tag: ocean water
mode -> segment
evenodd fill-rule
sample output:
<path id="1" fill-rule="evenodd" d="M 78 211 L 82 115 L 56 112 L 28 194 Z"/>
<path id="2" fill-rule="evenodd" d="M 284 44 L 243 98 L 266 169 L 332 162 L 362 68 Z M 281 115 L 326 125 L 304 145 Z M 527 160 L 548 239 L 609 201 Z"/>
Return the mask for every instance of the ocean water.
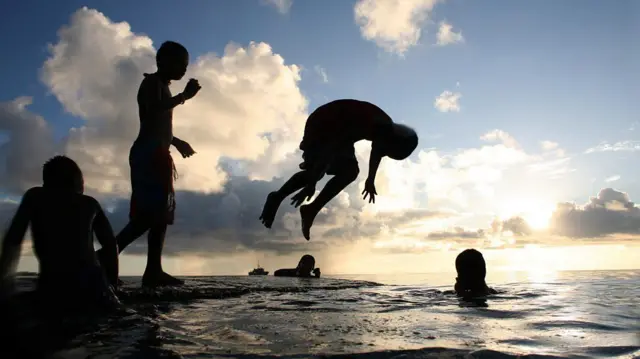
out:
<path id="1" fill-rule="evenodd" d="M 318 279 L 278 278 L 271 276 L 186 277 L 186 286 L 152 291 L 140 289 L 139 278 L 124 277 L 125 285 L 120 296 L 129 308 L 124 312 L 83 325 L 51 355 L 55 358 L 306 358 L 323 357 L 346 358 L 502 358 L 529 357 L 590 358 L 640 358 L 640 271 L 606 271 L 602 272 L 564 272 L 549 274 L 510 273 L 489 277 L 488 282 L 501 293 L 473 302 L 460 301 L 451 292 L 452 275 L 423 274 L 338 276 Z M 21 276 L 20 286 L 24 291 L 33 287 L 34 276 Z"/>

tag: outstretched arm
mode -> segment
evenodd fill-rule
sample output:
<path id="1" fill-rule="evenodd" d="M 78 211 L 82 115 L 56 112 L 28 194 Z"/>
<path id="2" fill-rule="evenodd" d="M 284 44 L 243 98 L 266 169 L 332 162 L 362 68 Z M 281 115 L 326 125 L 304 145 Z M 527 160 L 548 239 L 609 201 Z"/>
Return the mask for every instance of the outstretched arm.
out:
<path id="1" fill-rule="evenodd" d="M 8 229 L 5 234 L 2 245 L 2 251 L 0 255 L 0 286 L 4 287 L 10 284 L 18 264 L 23 240 L 30 221 L 35 193 L 29 189 L 24 195 L 16 213 L 13 218 Z"/>
<path id="2" fill-rule="evenodd" d="M 96 216 L 94 220 L 93 227 L 96 237 L 102 248 L 103 255 L 101 265 L 104 266 L 105 273 L 110 284 L 112 284 L 115 288 L 117 285 L 119 268 L 118 253 L 118 246 L 111 226 L 99 203 L 96 200 L 95 204 L 97 208 Z"/>

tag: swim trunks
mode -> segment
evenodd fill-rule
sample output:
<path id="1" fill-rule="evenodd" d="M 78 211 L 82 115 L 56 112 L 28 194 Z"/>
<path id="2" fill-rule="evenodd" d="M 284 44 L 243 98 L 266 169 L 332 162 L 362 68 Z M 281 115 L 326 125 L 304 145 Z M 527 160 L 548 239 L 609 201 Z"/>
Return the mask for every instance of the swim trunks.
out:
<path id="1" fill-rule="evenodd" d="M 144 141 L 136 140 L 131 148 L 129 160 L 131 171 L 132 194 L 130 208 L 130 218 L 133 219 L 142 216 L 146 218 L 160 219 L 165 221 L 168 225 L 173 224 L 176 204 L 173 183 L 177 176 L 175 166 L 169 150 L 158 142 L 149 140 Z"/>

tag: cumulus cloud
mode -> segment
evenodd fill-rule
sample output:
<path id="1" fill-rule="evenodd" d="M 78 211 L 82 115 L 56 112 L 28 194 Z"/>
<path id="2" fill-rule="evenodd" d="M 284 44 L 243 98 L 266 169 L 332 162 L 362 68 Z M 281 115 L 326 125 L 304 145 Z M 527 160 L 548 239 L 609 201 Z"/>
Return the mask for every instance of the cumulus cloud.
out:
<path id="1" fill-rule="evenodd" d="M 633 152 L 640 151 L 640 141 L 633 141 L 628 140 L 624 141 L 621 141 L 611 144 L 607 142 L 603 142 L 598 145 L 585 150 L 585 154 L 595 153 L 600 152 Z"/>
<path id="2" fill-rule="evenodd" d="M 31 97 L 20 97 L 8 102 L 0 103 L 0 130 L 7 134 L 8 140 L 0 145 L 0 159 L 4 165 L 1 182 L 3 190 L 11 192 L 20 192 L 41 182 L 42 164 L 50 155 L 56 152 L 51 130 L 44 118 L 29 111 L 28 107 L 32 102 Z"/>
<path id="3" fill-rule="evenodd" d="M 461 32 L 455 32 L 452 25 L 444 21 L 440 23 L 439 29 L 436 35 L 437 40 L 436 45 L 443 46 L 451 44 L 460 43 L 465 42 Z"/>
<path id="4" fill-rule="evenodd" d="M 590 198 L 589 202 L 581 206 L 574 203 L 567 202 L 559 203 L 551 219 L 551 229 L 553 233 L 571 237 L 584 237 L 588 238 L 601 237 L 614 234 L 640 234 L 640 209 L 630 199 L 627 193 L 610 188 L 604 188 L 594 197 Z"/>
<path id="5" fill-rule="evenodd" d="M 410 48 L 418 43 L 424 23 L 428 20 L 431 12 L 435 6 L 441 0 L 358 0 L 354 8 L 355 20 L 360 28 L 362 36 L 366 39 L 374 42 L 386 51 L 399 54 L 403 54 Z"/>
<path id="6" fill-rule="evenodd" d="M 504 131 L 498 129 L 494 129 L 486 133 L 480 137 L 481 140 L 489 142 L 502 142 L 505 146 L 513 148 L 517 148 L 519 145 L 515 138 L 508 133 Z"/>
<path id="7" fill-rule="evenodd" d="M 254 177 L 269 176 L 273 163 L 280 161 L 296 149 L 297 144 L 294 140 L 302 131 L 306 114 L 307 100 L 299 90 L 300 67 L 288 64 L 265 43 L 250 43 L 245 47 L 231 43 L 225 48 L 224 55 L 206 54 L 199 56 L 190 66 L 185 78 L 172 84 L 171 88 L 174 94 L 182 90 L 188 78 L 198 78 L 202 87 L 198 96 L 174 111 L 174 134 L 192 144 L 199 154 L 187 160 L 176 159 L 176 165 L 181 175 L 176 185 L 179 189 L 207 192 L 220 191 L 227 180 L 227 175 L 220 167 L 223 156 L 267 165 L 251 167 Z M 65 144 L 65 151 L 78 161 L 86 173 L 88 186 L 96 191 L 125 194 L 129 191 L 128 174 L 128 151 L 139 127 L 135 98 L 143 73 L 155 71 L 155 49 L 151 39 L 144 35 L 135 34 L 126 22 L 115 23 L 96 10 L 84 8 L 74 13 L 69 25 L 60 29 L 58 41 L 49 47 L 51 54 L 42 68 L 42 80 L 67 111 L 85 121 L 84 127 L 71 129 Z"/>
<path id="8" fill-rule="evenodd" d="M 263 2 L 267 4 L 275 7 L 281 14 L 285 14 L 288 13 L 293 3 L 293 0 L 263 0 Z"/>
<path id="9" fill-rule="evenodd" d="M 323 83 L 328 83 L 329 81 L 329 79 L 325 69 L 318 65 L 317 64 L 314 68 L 315 71 L 320 78 Z"/>
<path id="10" fill-rule="evenodd" d="M 462 95 L 458 92 L 453 92 L 448 90 L 444 90 L 441 94 L 437 96 L 434 102 L 434 107 L 441 112 L 460 112 L 460 106 L 459 102 Z"/>
<path id="11" fill-rule="evenodd" d="M 541 141 L 540 144 L 542 149 L 547 151 L 557 149 L 559 145 L 558 143 L 551 141 L 543 140 L 545 141 Z"/>

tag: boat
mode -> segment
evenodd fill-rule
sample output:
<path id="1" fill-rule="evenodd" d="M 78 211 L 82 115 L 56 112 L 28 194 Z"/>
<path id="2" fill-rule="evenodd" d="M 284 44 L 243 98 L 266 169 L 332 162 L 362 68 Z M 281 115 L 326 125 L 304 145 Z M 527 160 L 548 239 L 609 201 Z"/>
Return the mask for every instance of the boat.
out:
<path id="1" fill-rule="evenodd" d="M 260 275 L 268 275 L 269 271 L 266 271 L 258 264 L 257 268 L 254 269 L 247 274 L 251 276 Z"/>

